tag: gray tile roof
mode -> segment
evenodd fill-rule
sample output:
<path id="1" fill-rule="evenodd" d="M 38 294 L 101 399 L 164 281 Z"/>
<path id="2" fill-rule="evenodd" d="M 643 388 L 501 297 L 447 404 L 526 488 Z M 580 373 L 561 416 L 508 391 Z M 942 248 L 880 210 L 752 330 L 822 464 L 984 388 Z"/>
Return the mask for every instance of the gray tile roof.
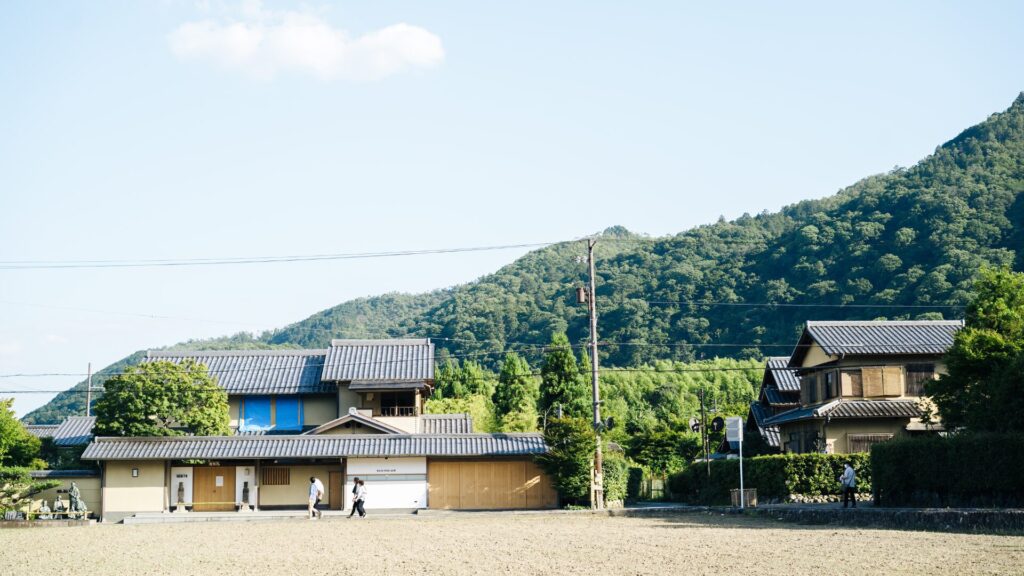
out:
<path id="1" fill-rule="evenodd" d="M 789 406 L 799 404 L 800 398 L 799 391 L 795 392 L 784 393 L 773 387 L 763 388 L 764 395 L 769 403 L 774 406 Z"/>
<path id="2" fill-rule="evenodd" d="M 545 453 L 546 447 L 542 435 L 534 433 L 435 435 L 386 435 L 258 436 L 121 438 L 105 437 L 96 438 L 85 451 L 82 458 L 86 460 L 135 460 L 226 459 L 329 458 L 353 457 L 444 456 L 464 457 L 475 456 L 529 456 Z"/>
<path id="3" fill-rule="evenodd" d="M 473 424 L 472 417 L 466 413 L 459 414 L 425 414 L 420 417 L 421 427 L 421 432 L 425 434 L 466 434 L 473 433 Z"/>
<path id="4" fill-rule="evenodd" d="M 922 412 L 916 400 L 844 400 L 827 412 L 833 418 L 870 418 L 899 417 L 916 418 L 921 416 Z"/>
<path id="5" fill-rule="evenodd" d="M 434 346 L 429 339 L 396 339 L 392 340 L 333 340 L 329 349 L 322 377 L 324 381 L 380 380 L 407 381 L 413 380 L 432 381 L 434 377 Z"/>
<path id="6" fill-rule="evenodd" d="M 912 354 L 944 354 L 952 345 L 954 336 L 964 325 L 962 320 L 947 321 L 807 321 L 805 332 L 829 354 L 860 355 Z"/>
<path id="7" fill-rule="evenodd" d="M 900 399 L 888 400 L 845 400 L 831 400 L 831 401 L 805 407 L 797 408 L 776 415 L 765 420 L 766 425 L 777 425 L 801 420 L 831 418 L 915 418 L 920 417 L 922 413 L 917 401 Z"/>
<path id="8" fill-rule="evenodd" d="M 337 390 L 333 385 L 320 381 L 327 350 L 231 350 L 227 351 L 197 351 L 193 352 L 171 351 L 150 351 L 144 362 L 162 360 L 179 363 L 189 358 L 206 366 L 210 374 L 216 377 L 219 385 L 230 394 L 241 395 L 332 393 Z"/>
<path id="9" fill-rule="evenodd" d="M 766 365 L 765 384 L 773 383 L 781 391 L 795 392 L 799 393 L 800 389 L 800 382 L 796 370 L 788 368 L 789 357 L 771 357 L 767 359 Z"/>
<path id="10" fill-rule="evenodd" d="M 59 423 L 58 425 L 26 425 L 25 428 L 31 434 L 39 438 L 44 438 L 53 437 L 55 432 L 60 427 Z"/>
<path id="11" fill-rule="evenodd" d="M 764 422 L 769 416 L 762 405 L 754 401 L 750 407 L 750 412 L 762 437 L 769 446 L 776 448 L 780 447 L 780 432 L 778 426 L 765 426 Z"/>
<path id="12" fill-rule="evenodd" d="M 76 416 L 69 416 L 57 429 L 53 434 L 54 444 L 61 447 L 79 446 L 87 444 L 92 438 L 92 430 L 95 424 L 96 417 Z"/>

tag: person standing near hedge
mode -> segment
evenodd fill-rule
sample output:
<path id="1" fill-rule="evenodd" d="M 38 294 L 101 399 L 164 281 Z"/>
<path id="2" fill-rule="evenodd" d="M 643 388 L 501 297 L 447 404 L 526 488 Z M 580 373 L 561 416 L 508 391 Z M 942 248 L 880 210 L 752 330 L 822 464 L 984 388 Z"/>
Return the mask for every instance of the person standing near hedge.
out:
<path id="1" fill-rule="evenodd" d="M 850 462 L 846 462 L 844 471 L 839 480 L 841 484 L 843 495 L 843 508 L 847 508 L 848 503 L 852 501 L 852 507 L 856 508 L 856 497 L 855 493 L 856 481 L 856 474 Z"/>

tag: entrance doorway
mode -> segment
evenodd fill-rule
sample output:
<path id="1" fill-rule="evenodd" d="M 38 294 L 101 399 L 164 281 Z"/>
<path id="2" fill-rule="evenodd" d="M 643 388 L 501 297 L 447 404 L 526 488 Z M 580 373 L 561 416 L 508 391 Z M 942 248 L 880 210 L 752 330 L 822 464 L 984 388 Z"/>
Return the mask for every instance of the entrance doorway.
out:
<path id="1" fill-rule="evenodd" d="M 235 467 L 227 467 L 195 467 L 193 483 L 193 511 L 235 511 Z"/>

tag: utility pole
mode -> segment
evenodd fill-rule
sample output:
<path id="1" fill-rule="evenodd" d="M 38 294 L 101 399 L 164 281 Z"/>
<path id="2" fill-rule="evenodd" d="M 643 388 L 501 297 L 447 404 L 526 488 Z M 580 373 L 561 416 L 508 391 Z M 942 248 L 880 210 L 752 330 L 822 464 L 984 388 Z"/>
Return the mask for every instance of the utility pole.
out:
<path id="1" fill-rule="evenodd" d="M 602 425 L 600 413 L 599 369 L 596 300 L 596 288 L 594 248 L 597 242 L 596 238 L 587 239 L 589 272 L 589 287 L 587 300 L 590 322 L 590 349 L 592 378 L 593 422 L 596 438 L 596 447 L 594 461 L 594 472 L 592 481 L 591 504 L 594 509 L 604 509 L 603 492 L 603 462 L 601 440 L 601 431 Z"/>
<path id="2" fill-rule="evenodd" d="M 89 362 L 87 370 L 88 375 L 87 382 L 87 392 L 86 413 L 86 417 L 91 416 L 91 407 L 92 385 L 92 381 L 91 362 Z"/>
<path id="3" fill-rule="evenodd" d="M 699 392 L 701 415 L 701 435 L 702 445 L 707 471 L 707 475 L 710 479 L 709 441 L 705 405 L 705 388 L 703 382 Z"/>

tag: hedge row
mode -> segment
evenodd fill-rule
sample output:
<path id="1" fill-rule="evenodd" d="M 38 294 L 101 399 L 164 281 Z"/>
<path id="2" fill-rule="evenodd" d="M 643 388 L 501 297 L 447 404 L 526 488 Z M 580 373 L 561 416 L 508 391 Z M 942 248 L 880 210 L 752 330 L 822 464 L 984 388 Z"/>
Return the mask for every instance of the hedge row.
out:
<path id="1" fill-rule="evenodd" d="M 941 506 L 945 507 L 1024 506 L 1024 434 L 964 434 L 950 437 L 934 436 L 893 440 L 872 446 L 871 457 L 876 493 L 876 503 L 883 506 Z"/>
<path id="2" fill-rule="evenodd" d="M 859 493 L 871 493 L 871 463 L 867 454 L 785 454 L 744 458 L 744 487 L 757 489 L 759 500 L 764 501 L 772 499 L 784 500 L 793 494 L 812 496 L 840 494 L 841 489 L 838 479 L 842 473 L 846 462 L 851 462 L 857 473 L 857 487 Z M 694 463 L 669 478 L 669 489 L 674 499 L 692 504 L 716 505 L 730 503 L 730 490 L 739 487 L 739 460 L 721 460 L 711 462 L 710 478 L 705 463 Z"/>

